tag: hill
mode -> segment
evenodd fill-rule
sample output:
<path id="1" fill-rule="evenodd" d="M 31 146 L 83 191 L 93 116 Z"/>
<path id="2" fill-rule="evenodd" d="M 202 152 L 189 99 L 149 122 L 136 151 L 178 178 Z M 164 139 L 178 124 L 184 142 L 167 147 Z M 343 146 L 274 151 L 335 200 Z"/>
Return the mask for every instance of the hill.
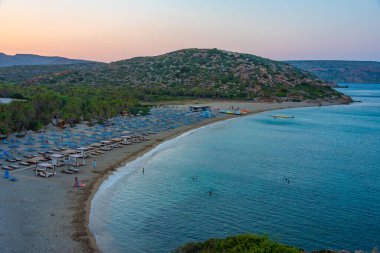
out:
<path id="1" fill-rule="evenodd" d="M 89 62 L 82 60 L 70 59 L 62 57 L 51 57 L 43 56 L 28 54 L 17 54 L 13 56 L 4 54 L 5 53 L 0 53 L 0 68 L 5 67 L 13 66 L 26 65 L 52 65 L 71 64 L 75 64 Z"/>
<path id="2" fill-rule="evenodd" d="M 69 64 L 47 65 L 23 65 L 6 67 L 0 68 L 0 82 L 17 83 L 21 83 L 31 79 L 41 77 L 39 76 L 53 75 L 59 73 L 65 73 L 68 71 L 94 71 L 98 68 L 106 64 L 103 63 L 88 62 L 83 63 Z"/>
<path id="3" fill-rule="evenodd" d="M 215 49 L 185 49 L 154 57 L 140 57 L 112 63 L 93 70 L 68 71 L 58 74 L 42 76 L 26 81 L 28 85 L 43 84 L 102 85 L 123 86 L 141 91 L 148 96 L 175 96 L 244 99 L 294 101 L 309 99 L 337 98 L 341 95 L 332 89 L 329 84 L 318 79 L 313 75 L 305 71 L 300 70 L 286 63 L 274 61 L 252 55 L 223 51 Z"/>
<path id="4" fill-rule="evenodd" d="M 287 62 L 296 67 L 310 72 L 314 74 L 321 79 L 328 82 L 345 83 L 380 83 L 380 62 L 368 61 L 289 61 Z"/>

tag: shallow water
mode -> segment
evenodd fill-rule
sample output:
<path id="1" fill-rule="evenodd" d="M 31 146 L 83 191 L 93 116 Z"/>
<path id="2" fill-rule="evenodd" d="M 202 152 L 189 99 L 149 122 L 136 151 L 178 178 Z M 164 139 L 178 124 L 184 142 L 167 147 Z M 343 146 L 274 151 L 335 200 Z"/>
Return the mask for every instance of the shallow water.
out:
<path id="1" fill-rule="evenodd" d="M 105 252 L 169 252 L 179 246 L 191 241 L 200 241 L 213 237 L 222 237 L 242 233 L 267 234 L 273 239 L 308 250 L 326 249 L 361 249 L 368 250 L 380 243 L 380 85 L 359 85 L 349 84 L 350 88 L 340 90 L 363 102 L 345 106 L 292 109 L 264 113 L 217 123 L 192 132 L 166 143 L 134 162 L 127 165 L 104 182 L 93 200 L 90 218 L 90 227 L 96 237 L 98 245 Z M 277 113 L 295 115 L 295 119 L 273 119 L 269 115 Z M 143 175 L 141 167 L 146 168 Z"/>

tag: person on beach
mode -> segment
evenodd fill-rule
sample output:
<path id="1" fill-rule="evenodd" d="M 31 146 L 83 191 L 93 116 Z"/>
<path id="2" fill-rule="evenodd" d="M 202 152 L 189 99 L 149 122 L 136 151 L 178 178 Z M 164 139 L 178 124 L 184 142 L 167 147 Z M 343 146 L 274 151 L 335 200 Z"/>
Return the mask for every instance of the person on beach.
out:
<path id="1" fill-rule="evenodd" d="M 144 168 L 142 168 L 142 172 L 144 175 Z"/>
<path id="2" fill-rule="evenodd" d="M 212 191 L 210 189 L 209 193 L 210 197 L 212 195 Z"/>
<path id="3" fill-rule="evenodd" d="M 96 160 L 93 160 L 93 169 L 96 169 L 96 164 L 97 166 L 96 161 Z"/>
<path id="4" fill-rule="evenodd" d="M 87 185 L 85 184 L 80 183 L 79 179 L 76 177 L 75 176 L 74 187 L 78 188 L 83 187 L 85 187 Z"/>
<path id="5" fill-rule="evenodd" d="M 74 186 L 75 187 L 80 187 L 80 183 L 77 177 L 75 177 Z"/>

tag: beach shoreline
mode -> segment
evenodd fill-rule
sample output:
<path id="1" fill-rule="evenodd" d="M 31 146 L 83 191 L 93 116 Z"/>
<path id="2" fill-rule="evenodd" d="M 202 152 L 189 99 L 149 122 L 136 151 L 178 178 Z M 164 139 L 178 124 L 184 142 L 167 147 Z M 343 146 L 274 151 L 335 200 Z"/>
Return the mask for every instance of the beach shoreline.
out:
<path id="1" fill-rule="evenodd" d="M 86 215 L 83 226 L 87 228 L 89 247 L 93 252 L 101 252 L 96 243 L 95 237 L 89 227 L 90 218 L 91 204 L 94 196 L 104 181 L 107 180 L 110 175 L 110 172 L 114 172 L 129 163 L 144 155 L 146 153 L 163 143 L 176 138 L 183 134 L 202 127 L 213 124 L 217 122 L 224 121 L 229 119 L 238 118 L 242 116 L 229 116 L 231 117 L 226 117 L 218 118 L 199 123 L 199 124 L 184 128 L 170 134 L 164 139 L 156 143 L 153 146 L 147 147 L 137 152 L 133 155 L 128 157 L 122 161 L 118 162 L 120 166 L 112 166 L 106 169 L 105 174 L 94 182 L 93 183 L 91 191 L 86 201 L 81 203 L 86 211 Z M 289 102 L 284 105 L 284 103 L 270 103 L 271 105 L 279 105 L 279 107 L 276 106 L 272 108 L 262 108 L 251 111 L 243 116 L 247 116 L 280 109 L 297 108 L 310 107 L 321 106 L 317 103 L 293 103 Z M 322 106 L 341 105 L 343 103 L 326 103 Z M 236 106 L 246 106 L 246 103 L 240 103 L 232 102 Z M 231 102 L 225 101 L 226 104 Z M 269 103 L 261 103 L 269 105 Z"/>
<path id="2" fill-rule="evenodd" d="M 150 140 L 135 144 L 122 147 L 103 154 L 97 157 L 97 168 L 92 168 L 90 160 L 85 167 L 81 167 L 79 175 L 64 175 L 59 171 L 56 176 L 48 179 L 35 177 L 33 170 L 23 171 L 14 175 L 19 181 L 15 183 L 4 181 L 0 186 L 6 185 L 5 191 L 0 197 L 0 201 L 8 204 L 0 206 L 0 212 L 9 219 L 0 220 L 0 240 L 4 246 L 4 252 L 24 252 L 30 250 L 37 252 L 101 252 L 98 247 L 94 236 L 89 227 L 89 223 L 92 199 L 102 184 L 112 173 L 161 144 L 177 137 L 187 132 L 216 122 L 242 116 L 225 115 L 221 117 L 212 118 L 193 125 L 173 129 L 148 136 Z M 229 101 L 207 103 L 211 106 L 226 109 L 231 106 L 249 109 L 249 115 L 280 109 L 308 107 L 316 107 L 319 103 L 301 102 L 263 103 L 254 103 Z M 73 181 L 76 176 L 88 186 L 79 189 L 73 188 Z M 327 103 L 323 105 L 339 105 L 343 103 L 332 103 Z"/>

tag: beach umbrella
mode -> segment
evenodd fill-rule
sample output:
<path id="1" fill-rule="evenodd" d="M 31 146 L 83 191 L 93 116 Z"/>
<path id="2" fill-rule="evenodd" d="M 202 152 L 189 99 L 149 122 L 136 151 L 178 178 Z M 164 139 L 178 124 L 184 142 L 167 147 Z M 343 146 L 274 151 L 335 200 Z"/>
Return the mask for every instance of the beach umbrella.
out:
<path id="1" fill-rule="evenodd" d="M 9 159 L 13 156 L 8 152 L 9 151 L 3 150 L 2 152 L 4 156 L 8 158 Z"/>
<path id="2" fill-rule="evenodd" d="M 27 140 L 22 144 L 29 146 L 35 144 L 32 142 L 33 141 Z"/>
<path id="3" fill-rule="evenodd" d="M 29 155 L 34 155 L 36 153 L 36 149 L 32 147 L 28 147 L 27 149 L 24 149 L 24 152 Z"/>
<path id="4" fill-rule="evenodd" d="M 80 147 L 78 144 L 74 143 L 73 143 L 68 146 L 72 149 L 76 149 Z"/>

